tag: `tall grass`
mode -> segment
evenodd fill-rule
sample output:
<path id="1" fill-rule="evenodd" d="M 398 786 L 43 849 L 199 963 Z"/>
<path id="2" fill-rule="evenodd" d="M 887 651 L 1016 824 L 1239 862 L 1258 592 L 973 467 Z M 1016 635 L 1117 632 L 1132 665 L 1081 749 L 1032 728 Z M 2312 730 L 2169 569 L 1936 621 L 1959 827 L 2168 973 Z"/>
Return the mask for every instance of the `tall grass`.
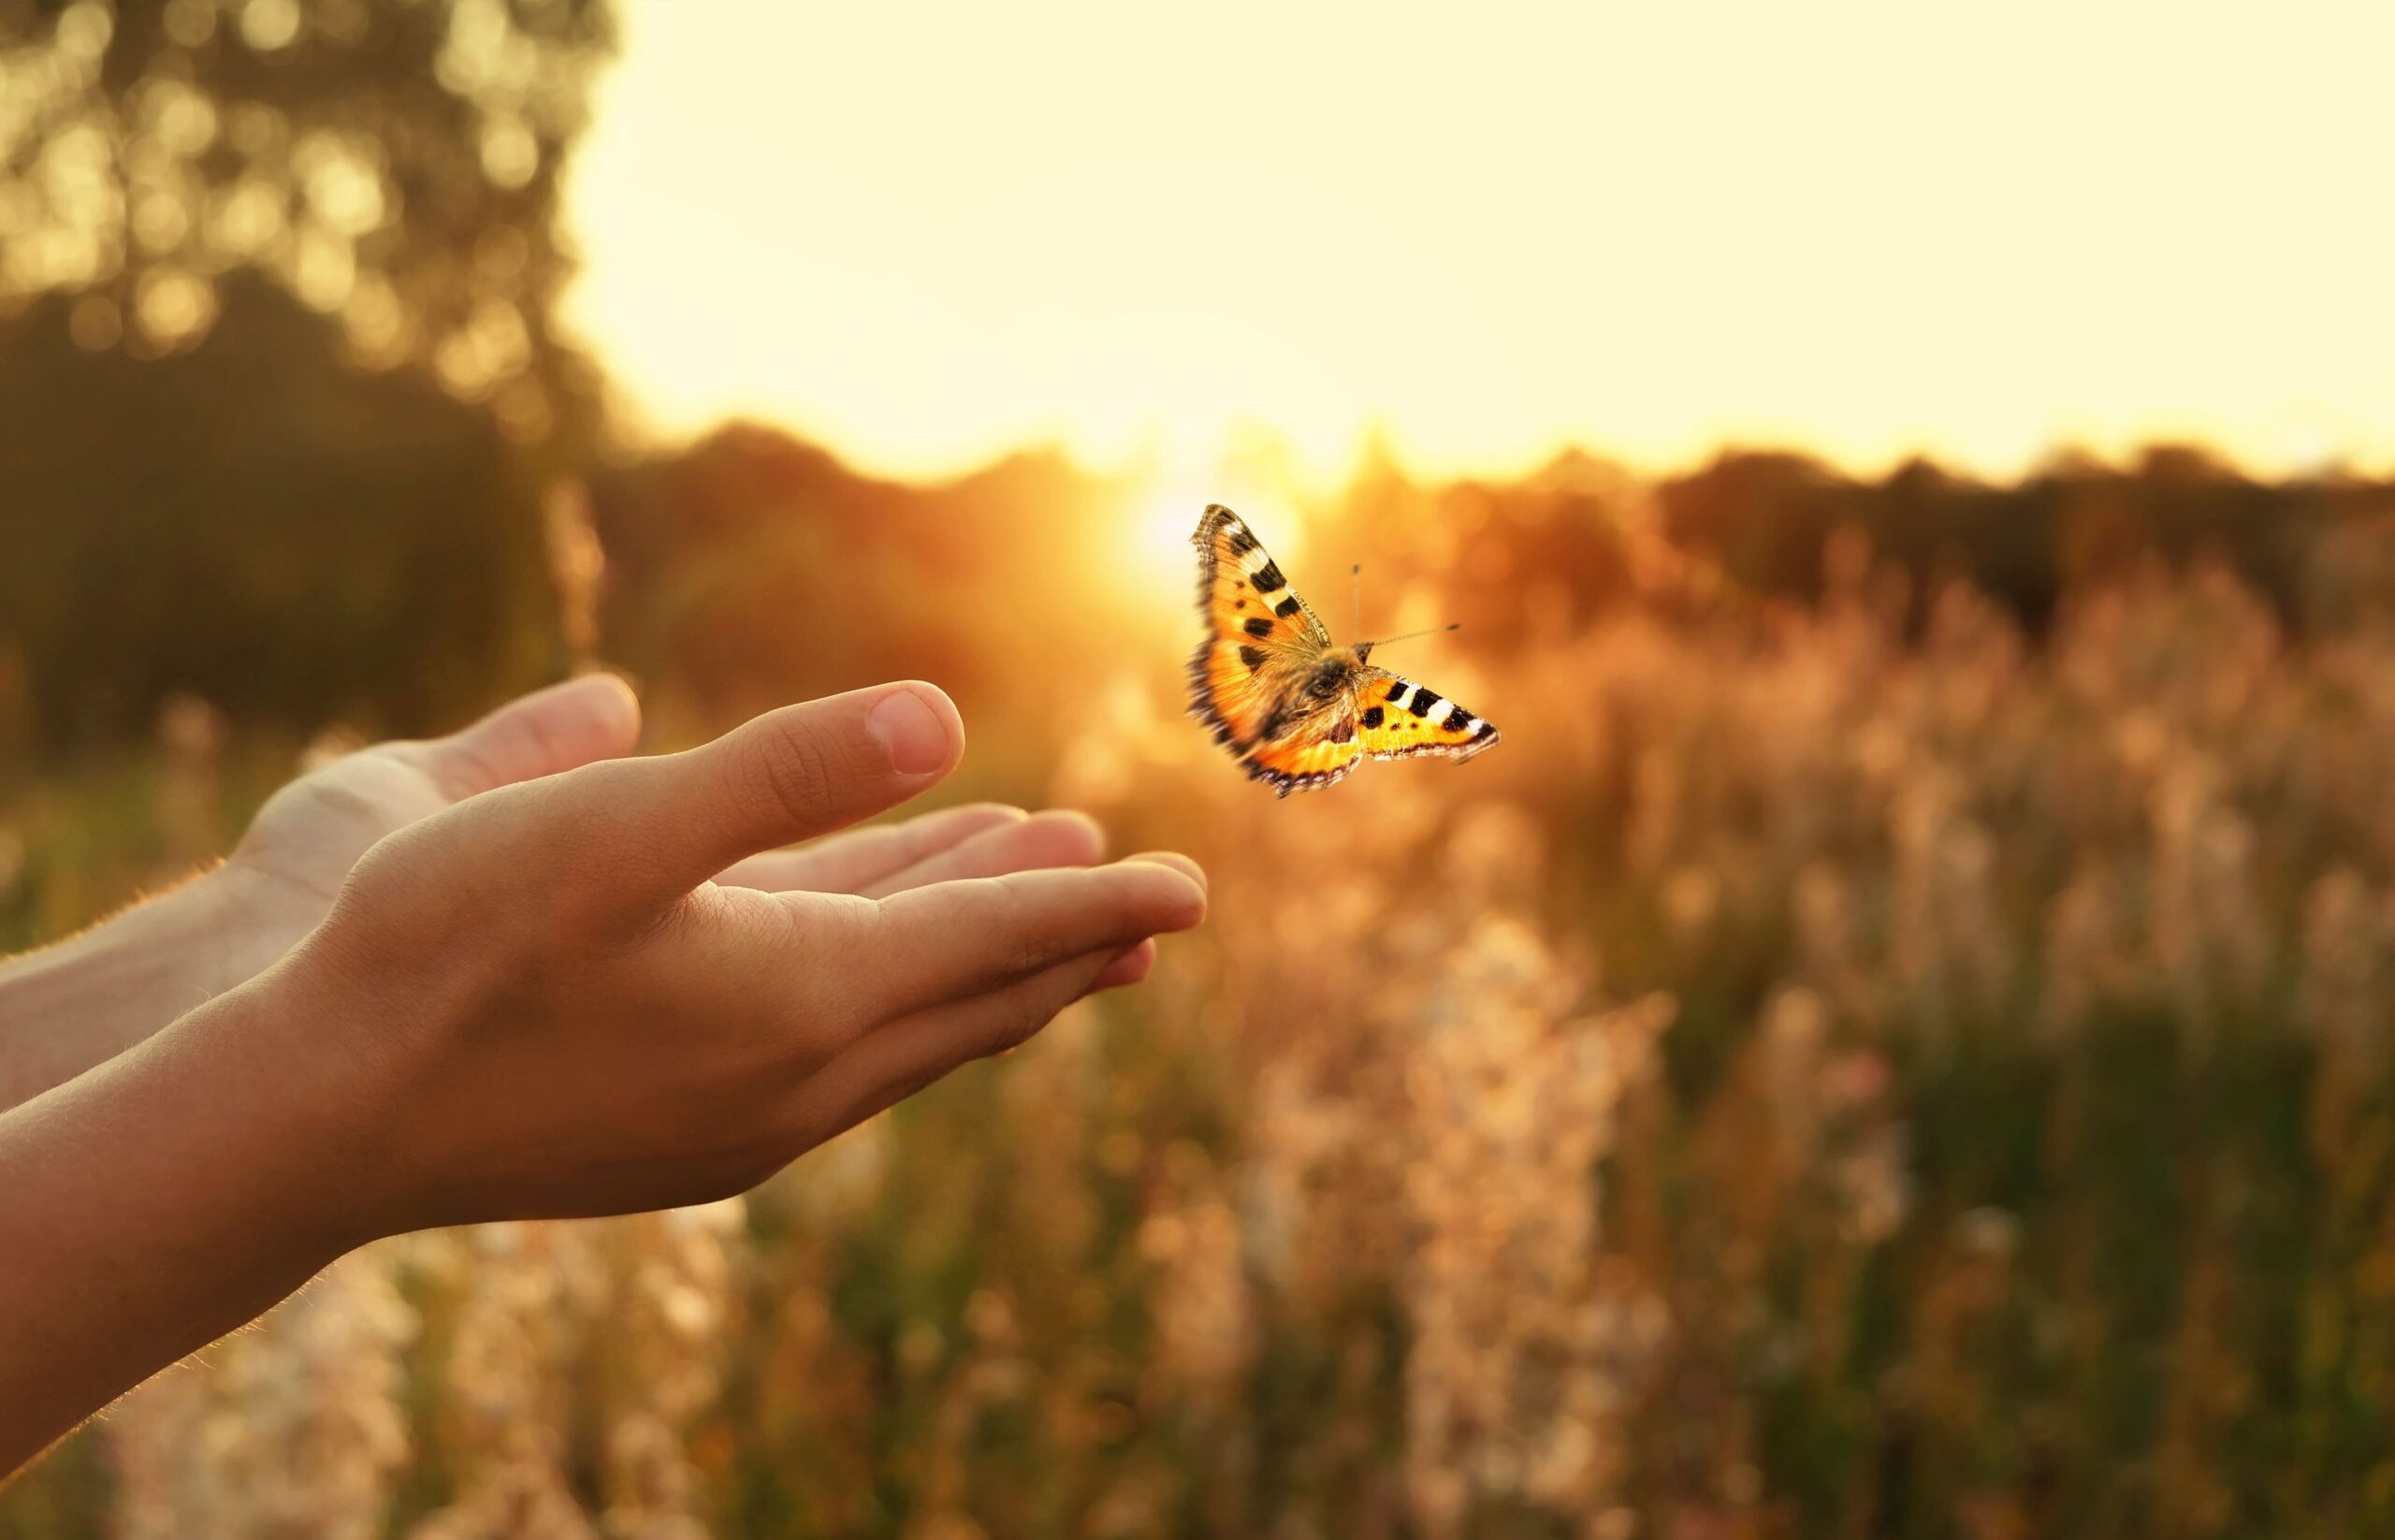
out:
<path id="1" fill-rule="evenodd" d="M 2395 1100 L 2384 1030 L 2395 965 L 2395 638 L 2361 617 L 2293 639 L 2233 577 L 2198 567 L 2071 594 L 2038 643 L 1965 586 L 1944 588 L 1922 625 L 1864 552 L 1842 549 L 1818 606 L 1759 609 L 1653 591 L 1507 657 L 1455 661 L 1451 690 L 1502 721 L 1507 746 L 1467 765 L 1377 765 L 1333 792 L 1278 803 L 1235 777 L 1161 694 L 1126 676 L 1050 752 L 1056 797 L 1094 807 L 1126 847 L 1180 845 L 1213 873 L 1213 918 L 1139 991 L 1079 1008 L 1026 1051 L 959 1075 L 735 1203 L 688 1213 L 409 1237 L 356 1255 L 266 1320 L 141 1391 L 0 1500 L 0 1533 L 22 1535 L 679 1535 L 1530 1537 L 2359 1533 L 2395 1527 Z M 267 769 L 186 728 L 149 763 L 20 799 L 0 908 L 22 939 L 60 928 L 188 855 L 195 821 L 230 830 Z"/>

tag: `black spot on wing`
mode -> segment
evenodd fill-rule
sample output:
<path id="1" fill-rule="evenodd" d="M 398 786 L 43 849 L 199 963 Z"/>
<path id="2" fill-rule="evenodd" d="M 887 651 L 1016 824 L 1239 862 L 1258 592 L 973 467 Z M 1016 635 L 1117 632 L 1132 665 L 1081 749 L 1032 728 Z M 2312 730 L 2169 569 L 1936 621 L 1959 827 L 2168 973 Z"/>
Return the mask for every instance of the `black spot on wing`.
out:
<path id="1" fill-rule="evenodd" d="M 1444 726 L 1447 731 L 1460 733 L 1470 725 L 1471 714 L 1459 705 L 1450 713 L 1444 720 Z"/>
<path id="2" fill-rule="evenodd" d="M 1361 715 L 1361 725 L 1368 730 L 1374 730 L 1380 727 L 1384 719 L 1384 708 L 1378 705 L 1365 710 Z"/>
<path id="3" fill-rule="evenodd" d="M 1393 703 L 1400 701 L 1411 687 L 1402 680 L 1392 681 L 1386 693 L 1385 700 Z"/>
<path id="4" fill-rule="evenodd" d="M 1268 560 L 1267 564 L 1254 574 L 1252 582 L 1257 591 L 1268 594 L 1285 587 L 1286 581 L 1276 563 Z"/>
<path id="5" fill-rule="evenodd" d="M 1483 721 L 1473 737 L 1473 741 L 1477 742 L 1492 739 L 1497 735 L 1497 730 L 1493 722 Z"/>
<path id="6" fill-rule="evenodd" d="M 1258 648 L 1248 645 L 1241 645 L 1239 649 L 1239 658 L 1252 674 L 1260 671 L 1266 655 Z"/>
<path id="7" fill-rule="evenodd" d="M 1274 613 L 1285 619 L 1298 615 L 1302 606 L 1293 594 L 1283 599 L 1274 608 Z"/>
<path id="8" fill-rule="evenodd" d="M 1273 629 L 1272 621 L 1260 616 L 1245 620 L 1243 629 L 1251 636 L 1261 638 L 1270 634 Z"/>
<path id="9" fill-rule="evenodd" d="M 1417 719 L 1426 717 L 1438 698 L 1426 690 L 1417 689 L 1412 701 L 1407 705 L 1407 708 Z"/>

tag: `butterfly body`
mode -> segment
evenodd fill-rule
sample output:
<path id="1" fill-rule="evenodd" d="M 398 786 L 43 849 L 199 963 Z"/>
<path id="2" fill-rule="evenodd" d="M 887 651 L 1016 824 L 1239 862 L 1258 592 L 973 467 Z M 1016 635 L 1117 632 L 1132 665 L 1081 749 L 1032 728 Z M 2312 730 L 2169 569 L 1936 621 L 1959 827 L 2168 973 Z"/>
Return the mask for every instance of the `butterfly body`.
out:
<path id="1" fill-rule="evenodd" d="M 1337 783 L 1367 758 L 1389 759 L 1426 754 L 1466 759 L 1501 741 L 1496 727 L 1453 702 L 1369 662 L 1373 643 L 1339 647 L 1236 513 L 1212 504 L 1193 538 L 1200 551 L 1198 603 L 1210 632 L 1190 660 L 1191 711 L 1253 777 L 1271 785 L 1279 795 Z"/>

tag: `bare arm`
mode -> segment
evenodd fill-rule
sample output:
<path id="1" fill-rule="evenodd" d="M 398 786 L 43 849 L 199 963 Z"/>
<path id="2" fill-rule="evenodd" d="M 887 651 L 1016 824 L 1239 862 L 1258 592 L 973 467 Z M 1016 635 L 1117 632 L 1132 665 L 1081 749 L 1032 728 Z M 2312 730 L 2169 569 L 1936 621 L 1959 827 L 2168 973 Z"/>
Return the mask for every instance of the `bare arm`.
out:
<path id="1" fill-rule="evenodd" d="M 356 1239 L 328 1228 L 340 1215 L 321 1189 L 328 1088 L 312 1078 L 312 1060 L 279 1039 L 290 1025 L 270 1018 L 270 991 L 225 995 L 124 1054 L 0 1116 L 0 1473 L 11 1468 L 148 1373 L 234 1329 L 299 1286 Z"/>

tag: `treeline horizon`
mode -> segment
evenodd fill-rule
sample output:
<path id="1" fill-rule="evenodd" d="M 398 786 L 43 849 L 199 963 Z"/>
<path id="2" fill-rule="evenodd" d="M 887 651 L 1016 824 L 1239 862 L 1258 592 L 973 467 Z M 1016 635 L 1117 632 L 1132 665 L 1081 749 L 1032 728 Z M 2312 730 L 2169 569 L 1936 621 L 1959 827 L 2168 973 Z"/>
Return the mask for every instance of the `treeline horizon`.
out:
<path id="1" fill-rule="evenodd" d="M 339 367 L 327 325 L 264 285 L 232 291 L 217 330 L 189 353 L 148 362 L 72 346 L 64 306 L 36 305 L 4 328 L 20 341 L 0 373 L 0 459 L 12 491 L 0 504 L 0 734 L 40 757 L 145 738 L 166 699 L 196 693 L 241 722 L 307 732 L 340 719 L 370 731 L 422 732 L 572 665 L 544 509 L 575 491 L 604 553 L 595 659 L 691 691 L 706 719 L 846 682 L 851 665 L 912 666 L 966 679 L 1037 665 L 1038 616 L 1014 603 L 1080 546 L 1101 545 L 1154 495 L 1137 476 L 1082 468 L 1054 446 L 1020 449 L 963 475 L 920 482 L 876 475 L 784 428 L 734 420 L 678 446 L 625 453 L 594 434 L 578 456 L 530 465 L 480 410 L 398 373 Z M 1651 596 L 1658 551 L 1696 588 L 1764 602 L 1813 603 L 1863 552 L 1881 581 L 1900 574 L 1913 616 L 1948 582 L 1967 582 L 2039 635 L 2068 595 L 2154 567 L 2209 562 L 2234 574 L 2297 632 L 2347 620 L 2395 601 L 2395 480 L 2341 473 L 2272 481 L 2249 475 L 2197 445 L 2160 444 L 2119 464 L 2065 450 L 2018 482 L 1992 483 L 1919 458 L 1868 477 L 1791 449 L 1725 450 L 1698 469 L 1650 478 L 1575 449 L 1516 479 L 1417 479 L 1389 456 L 1367 457 L 1348 484 L 1308 506 L 1312 536 L 1327 551 L 1370 553 L 1379 573 L 1446 589 L 1473 627 L 1458 645 L 1501 657 L 1525 644 L 1542 615 L 1559 633 L 1603 607 Z"/>

